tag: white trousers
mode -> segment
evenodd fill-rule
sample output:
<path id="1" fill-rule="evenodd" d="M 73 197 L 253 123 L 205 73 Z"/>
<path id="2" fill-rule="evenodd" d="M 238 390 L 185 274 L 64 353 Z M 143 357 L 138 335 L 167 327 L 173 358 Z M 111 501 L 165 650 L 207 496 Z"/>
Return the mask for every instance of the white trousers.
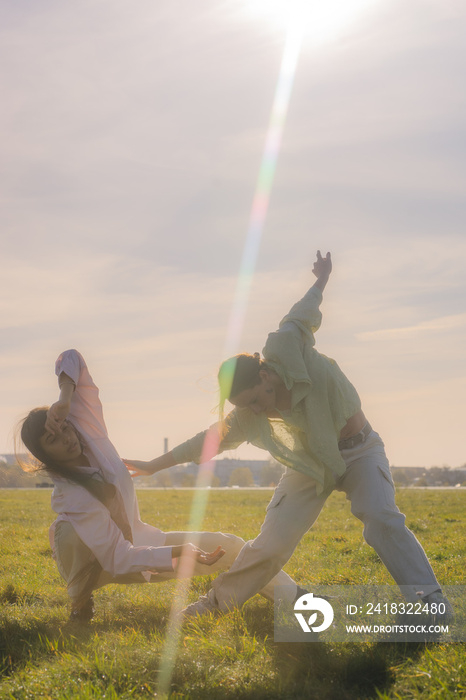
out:
<path id="1" fill-rule="evenodd" d="M 396 506 L 394 498 L 395 490 L 383 444 L 378 434 L 372 431 L 364 443 L 341 452 L 347 467 L 346 472 L 336 482 L 335 489 L 344 492 L 351 503 L 351 512 L 364 523 L 363 535 L 367 543 L 373 547 L 397 584 L 402 587 L 405 598 L 410 601 L 418 600 L 417 592 L 421 590 L 426 595 L 440 588 L 422 547 L 414 535 L 405 525 L 405 517 Z M 316 481 L 301 473 L 288 468 L 280 481 L 267 508 L 266 516 L 259 535 L 253 540 L 246 543 L 228 572 L 220 574 L 212 583 L 219 608 L 224 611 L 242 604 L 265 586 L 288 561 L 300 540 L 316 520 L 329 494 L 316 495 Z"/>
<path id="2" fill-rule="evenodd" d="M 141 573 L 123 574 L 114 577 L 100 568 L 92 552 L 78 536 L 70 523 L 63 521 L 57 524 L 55 532 L 55 554 L 58 570 L 67 583 L 67 591 L 72 600 L 73 607 L 78 609 L 85 604 L 93 590 L 111 583 L 148 583 Z M 211 566 L 194 562 L 192 576 L 212 574 L 228 568 L 233 563 L 244 544 L 244 540 L 235 535 L 218 532 L 167 532 L 163 546 L 175 546 L 190 542 L 207 552 L 214 551 L 220 544 L 225 550 L 224 556 Z M 286 573 L 280 570 L 273 579 L 266 582 L 259 592 L 267 598 L 273 600 L 275 585 L 288 586 L 290 591 L 289 598 L 294 600 L 297 593 L 297 586 Z M 178 578 L 177 570 L 151 575 L 150 584 Z"/>

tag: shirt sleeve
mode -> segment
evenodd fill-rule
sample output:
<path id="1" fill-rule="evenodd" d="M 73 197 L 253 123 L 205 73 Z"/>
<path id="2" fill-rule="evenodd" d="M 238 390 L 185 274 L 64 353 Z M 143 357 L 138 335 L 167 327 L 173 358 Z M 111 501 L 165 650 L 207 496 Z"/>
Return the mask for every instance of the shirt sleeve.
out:
<path id="1" fill-rule="evenodd" d="M 279 325 L 279 330 L 290 330 L 292 323 L 296 326 L 313 340 L 313 335 L 320 327 L 322 319 L 322 314 L 319 307 L 322 301 L 322 291 L 314 285 L 309 290 L 300 301 L 293 305 L 289 312 L 281 321 Z"/>
<path id="2" fill-rule="evenodd" d="M 69 417 L 81 427 L 89 438 L 94 439 L 108 436 L 103 414 L 102 405 L 99 396 L 99 391 L 92 378 L 82 355 L 74 348 L 61 353 L 56 362 L 55 371 L 59 378 L 62 372 L 72 379 L 76 387 L 71 402 Z"/>
<path id="3" fill-rule="evenodd" d="M 322 316 L 319 307 L 322 300 L 322 291 L 314 285 L 301 300 L 296 303 L 282 320 L 277 331 L 270 333 L 263 349 L 263 355 L 266 362 L 281 378 L 289 390 L 296 383 L 311 385 L 312 383 L 304 355 L 314 347 L 315 343 L 314 333 L 320 327 Z"/>
<path id="4" fill-rule="evenodd" d="M 192 438 L 173 448 L 172 453 L 177 465 L 191 462 L 199 463 L 208 461 L 218 454 L 230 450 L 235 449 L 244 442 L 247 438 L 242 428 L 237 416 L 236 410 L 232 410 L 225 418 L 226 431 L 220 441 L 218 437 L 220 425 L 219 423 L 214 424 L 208 429 L 199 433 Z"/>
<path id="5" fill-rule="evenodd" d="M 74 512 L 67 512 L 67 519 L 71 524 L 80 538 L 92 552 L 104 570 L 113 576 L 144 571 L 163 572 L 173 571 L 172 560 L 172 546 L 155 547 L 151 546 L 134 546 L 122 536 L 121 531 L 112 519 L 108 511 L 97 499 L 89 498 L 85 510 Z"/>

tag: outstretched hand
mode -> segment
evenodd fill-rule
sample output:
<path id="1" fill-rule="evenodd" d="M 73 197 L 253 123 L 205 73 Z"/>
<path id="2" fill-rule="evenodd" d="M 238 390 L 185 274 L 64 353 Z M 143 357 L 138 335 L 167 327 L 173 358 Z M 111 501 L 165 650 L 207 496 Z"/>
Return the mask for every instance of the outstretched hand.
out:
<path id="1" fill-rule="evenodd" d="M 149 461 L 132 460 L 124 459 L 123 460 L 132 477 L 145 476 L 154 474 L 164 469 L 166 469 L 176 465 L 177 463 L 173 457 L 172 452 L 168 452 Z"/>
<path id="2" fill-rule="evenodd" d="M 225 550 L 219 545 L 214 551 L 209 553 L 202 550 L 190 543 L 173 547 L 172 550 L 173 556 L 192 559 L 201 564 L 210 566 L 217 562 L 225 554 Z"/>
<path id="3" fill-rule="evenodd" d="M 135 478 L 141 476 L 147 476 L 153 473 L 149 462 L 138 460 L 134 460 L 122 459 L 123 462 L 127 468 L 132 478 Z"/>

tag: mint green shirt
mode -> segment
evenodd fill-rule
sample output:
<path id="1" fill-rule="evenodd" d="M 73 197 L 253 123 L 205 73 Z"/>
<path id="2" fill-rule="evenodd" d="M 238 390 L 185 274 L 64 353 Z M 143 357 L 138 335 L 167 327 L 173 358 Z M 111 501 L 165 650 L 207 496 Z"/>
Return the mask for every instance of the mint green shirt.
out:
<path id="1" fill-rule="evenodd" d="M 247 442 L 266 450 L 278 461 L 288 467 L 308 475 L 316 480 L 318 493 L 331 489 L 337 477 L 345 472 L 346 467 L 338 448 L 339 435 L 349 418 L 360 410 L 361 403 L 356 390 L 334 361 L 316 350 L 314 334 L 320 326 L 322 317 L 319 307 L 322 300 L 322 292 L 314 285 L 280 322 L 279 329 L 269 335 L 263 350 L 263 356 L 268 366 L 277 373 L 291 392 L 291 410 L 281 413 L 281 418 L 268 418 L 265 413 L 255 414 L 250 408 L 235 408 L 226 416 L 227 432 L 219 446 L 218 453 L 238 447 L 242 443 Z M 192 461 L 199 463 L 207 431 L 203 431 L 189 440 L 174 448 L 173 455 L 177 464 Z"/>

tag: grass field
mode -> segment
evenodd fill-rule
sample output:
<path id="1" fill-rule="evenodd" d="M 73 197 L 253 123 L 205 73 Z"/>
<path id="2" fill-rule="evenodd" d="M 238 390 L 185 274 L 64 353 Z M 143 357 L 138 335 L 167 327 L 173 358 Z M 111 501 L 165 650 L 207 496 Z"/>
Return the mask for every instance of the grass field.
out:
<path id="1" fill-rule="evenodd" d="M 30 699 L 157 698 L 160 660 L 165 640 L 166 621 L 174 591 L 173 581 L 155 585 L 108 586 L 96 593 L 97 615 L 89 626 L 68 624 L 68 599 L 49 550 L 47 530 L 52 518 L 49 491 L 0 490 L 0 592 L 1 614 L 0 651 L 0 698 Z M 257 596 L 242 608 L 219 618 L 209 618 L 184 626 L 171 682 L 170 698 L 205 700 L 221 699 L 236 700 L 361 699 L 466 698 L 466 657 L 464 644 L 383 643 L 297 644 L 273 643 L 273 605 Z M 333 493 L 312 531 L 306 535 L 285 569 L 300 583 L 362 583 L 393 584 L 374 552 L 363 542 L 360 523 L 351 515 L 343 494 Z M 446 584 L 466 584 L 465 561 L 466 490 L 398 490 L 398 505 L 407 516 L 407 524 L 422 542 L 440 581 Z M 258 490 L 212 491 L 203 529 L 236 533 L 247 540 L 258 533 L 271 492 Z M 192 491 L 138 491 L 142 519 L 166 530 L 186 530 Z M 209 587 L 210 577 L 193 579 L 189 597 L 192 601 Z"/>

